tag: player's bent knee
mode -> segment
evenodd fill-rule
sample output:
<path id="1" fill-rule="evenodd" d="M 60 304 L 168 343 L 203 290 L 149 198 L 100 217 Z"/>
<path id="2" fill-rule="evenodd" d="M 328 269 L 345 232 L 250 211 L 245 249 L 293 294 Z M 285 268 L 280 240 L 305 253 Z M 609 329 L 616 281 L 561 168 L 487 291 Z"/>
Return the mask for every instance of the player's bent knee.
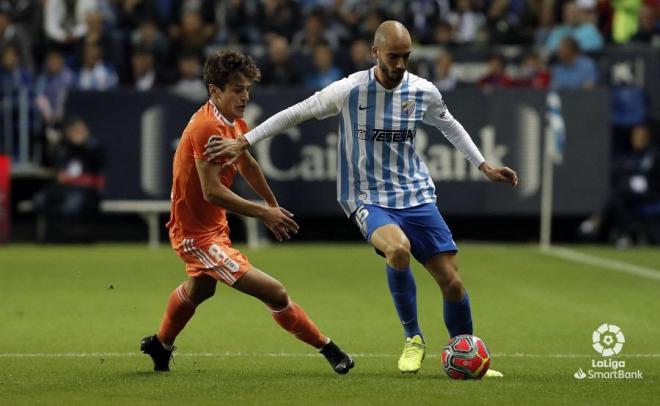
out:
<path id="1" fill-rule="evenodd" d="M 461 300 L 463 295 L 464 287 L 462 280 L 456 274 L 455 277 L 450 279 L 445 287 L 444 292 L 447 299 L 456 301 Z"/>
<path id="2" fill-rule="evenodd" d="M 210 278 L 206 279 L 202 278 L 193 278 L 187 282 L 187 292 L 190 298 L 195 304 L 199 305 L 204 301 L 214 296 L 216 289 L 216 285 L 215 280 Z"/>
<path id="3" fill-rule="evenodd" d="M 403 244 L 399 244 L 391 246 L 387 249 L 385 253 L 389 263 L 397 269 L 403 269 L 408 267 L 410 263 L 410 249 Z"/>
<path id="4" fill-rule="evenodd" d="M 289 302 L 289 298 L 286 289 L 283 284 L 278 281 L 277 283 L 270 291 L 266 302 L 268 306 L 274 309 L 282 309 L 287 306 Z"/>

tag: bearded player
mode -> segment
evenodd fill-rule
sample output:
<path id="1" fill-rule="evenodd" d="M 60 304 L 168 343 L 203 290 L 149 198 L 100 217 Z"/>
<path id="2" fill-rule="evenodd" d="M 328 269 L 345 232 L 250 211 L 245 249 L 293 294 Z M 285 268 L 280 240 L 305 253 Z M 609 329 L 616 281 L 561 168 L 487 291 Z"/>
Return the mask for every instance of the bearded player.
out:
<path id="1" fill-rule="evenodd" d="M 248 152 L 229 166 L 203 159 L 204 148 L 211 135 L 233 140 L 247 132 L 247 123 L 242 119 L 252 83 L 260 79 L 260 71 L 251 58 L 234 51 L 224 51 L 208 57 L 204 67 L 204 78 L 210 98 L 193 116 L 183 132 L 174 157 L 171 217 L 167 225 L 172 247 L 185 263 L 188 279 L 175 289 L 170 296 L 157 334 L 143 338 L 140 349 L 152 357 L 155 371 L 168 371 L 175 339 L 191 318 L 200 304 L 214 295 L 218 281 L 260 300 L 267 306 L 276 322 L 299 339 L 319 350 L 338 374 L 346 374 L 354 365 L 354 360 L 322 333 L 299 305 L 292 301 L 282 283 L 253 266 L 244 255 L 232 247 L 226 215 L 226 210 L 242 215 L 261 219 L 279 241 L 287 239 L 298 231 L 298 226 L 288 211 L 280 207 L 265 178 L 259 165 Z M 267 204 L 261 205 L 242 198 L 231 191 L 230 187 L 237 171 Z"/>

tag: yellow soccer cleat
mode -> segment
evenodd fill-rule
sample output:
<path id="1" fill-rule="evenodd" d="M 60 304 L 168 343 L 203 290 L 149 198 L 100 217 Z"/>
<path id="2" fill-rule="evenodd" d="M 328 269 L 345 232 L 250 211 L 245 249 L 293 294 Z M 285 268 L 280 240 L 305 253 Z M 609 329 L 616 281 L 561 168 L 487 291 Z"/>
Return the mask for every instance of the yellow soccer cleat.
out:
<path id="1" fill-rule="evenodd" d="M 484 376 L 484 378 L 502 378 L 503 376 L 504 375 L 500 372 L 492 369 L 488 369 L 490 370 L 487 370 Z"/>
<path id="2" fill-rule="evenodd" d="M 412 337 L 407 337 L 402 354 L 398 361 L 398 369 L 403 373 L 417 373 L 421 368 L 421 364 L 425 356 L 425 345 L 420 335 L 416 335 Z"/>

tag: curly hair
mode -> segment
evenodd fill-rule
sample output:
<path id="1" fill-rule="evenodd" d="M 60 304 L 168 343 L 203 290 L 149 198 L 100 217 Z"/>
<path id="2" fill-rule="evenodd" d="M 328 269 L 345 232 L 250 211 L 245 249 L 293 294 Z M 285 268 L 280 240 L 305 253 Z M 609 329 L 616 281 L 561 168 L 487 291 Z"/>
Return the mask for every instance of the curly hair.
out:
<path id="1" fill-rule="evenodd" d="M 210 83 L 223 90 L 228 83 L 237 78 L 239 74 L 243 75 L 249 80 L 253 82 L 259 81 L 261 77 L 261 73 L 254 60 L 249 56 L 237 51 L 231 50 L 223 50 L 208 57 L 204 65 L 203 74 L 204 82 L 208 92 Z"/>

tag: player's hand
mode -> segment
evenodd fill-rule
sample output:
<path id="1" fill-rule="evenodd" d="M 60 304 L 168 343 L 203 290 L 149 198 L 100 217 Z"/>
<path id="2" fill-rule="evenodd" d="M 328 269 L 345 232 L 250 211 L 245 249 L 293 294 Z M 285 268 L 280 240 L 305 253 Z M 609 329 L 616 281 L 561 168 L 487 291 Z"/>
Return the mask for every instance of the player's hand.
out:
<path id="1" fill-rule="evenodd" d="M 491 181 L 496 182 L 509 183 L 512 187 L 516 187 L 518 182 L 518 177 L 515 171 L 508 167 L 504 167 L 492 168 L 488 164 L 484 162 L 479 168 Z"/>
<path id="2" fill-rule="evenodd" d="M 206 145 L 205 144 L 204 156 L 207 161 L 215 162 L 221 158 L 223 159 L 222 168 L 233 165 L 240 157 L 249 146 L 249 144 L 245 138 L 241 136 L 237 139 L 228 139 L 215 135 L 209 138 Z"/>
<path id="3" fill-rule="evenodd" d="M 278 241 L 281 241 L 290 239 L 292 235 L 297 234 L 299 227 L 297 223 L 293 219 L 293 214 L 281 207 L 268 207 L 265 211 L 261 218 L 264 223 L 273 233 Z"/>

